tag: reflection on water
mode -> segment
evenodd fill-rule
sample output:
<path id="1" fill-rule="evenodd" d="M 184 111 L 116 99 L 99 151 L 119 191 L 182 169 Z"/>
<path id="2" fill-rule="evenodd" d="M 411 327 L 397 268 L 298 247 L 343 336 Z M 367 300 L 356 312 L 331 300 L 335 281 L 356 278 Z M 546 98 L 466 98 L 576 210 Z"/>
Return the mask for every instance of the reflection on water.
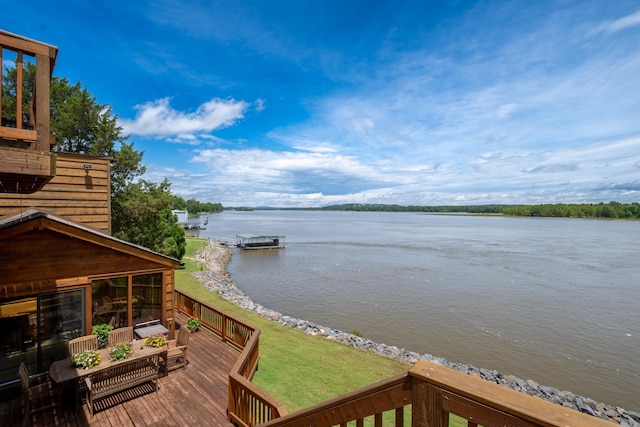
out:
<path id="1" fill-rule="evenodd" d="M 502 372 L 634 410 L 640 410 L 637 385 L 640 378 L 640 312 L 638 307 L 640 268 L 636 260 L 640 229 L 638 222 L 427 215 L 400 213 L 367 213 L 284 211 L 228 212 L 211 217 L 208 228 L 200 236 L 235 242 L 235 234 L 259 231 L 286 235 L 288 248 L 280 250 L 236 252 L 229 267 L 233 280 L 256 301 L 279 312 L 345 331 L 360 330 L 367 339 Z"/>

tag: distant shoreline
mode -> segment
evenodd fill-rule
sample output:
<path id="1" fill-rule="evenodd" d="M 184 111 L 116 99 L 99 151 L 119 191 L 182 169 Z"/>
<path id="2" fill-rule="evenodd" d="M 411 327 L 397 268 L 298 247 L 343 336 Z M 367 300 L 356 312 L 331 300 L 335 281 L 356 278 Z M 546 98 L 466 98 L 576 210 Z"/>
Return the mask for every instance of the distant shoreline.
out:
<path id="1" fill-rule="evenodd" d="M 319 336 L 362 350 L 375 352 L 381 356 L 405 363 L 414 364 L 419 359 L 425 359 L 515 390 L 600 418 L 622 425 L 640 426 L 640 413 L 626 410 L 622 408 L 597 402 L 592 399 L 539 384 L 532 380 L 524 380 L 511 375 L 504 375 L 494 370 L 485 369 L 466 364 L 449 362 L 445 359 L 426 354 L 422 354 L 379 343 L 342 331 L 325 327 L 308 321 L 291 317 L 269 309 L 255 302 L 236 286 L 227 269 L 234 250 L 227 245 L 211 241 L 209 245 L 196 254 L 196 263 L 206 265 L 206 271 L 192 273 L 195 278 L 210 291 L 219 295 L 224 299 L 248 311 L 255 313 L 268 320 L 303 331 L 308 334 Z"/>

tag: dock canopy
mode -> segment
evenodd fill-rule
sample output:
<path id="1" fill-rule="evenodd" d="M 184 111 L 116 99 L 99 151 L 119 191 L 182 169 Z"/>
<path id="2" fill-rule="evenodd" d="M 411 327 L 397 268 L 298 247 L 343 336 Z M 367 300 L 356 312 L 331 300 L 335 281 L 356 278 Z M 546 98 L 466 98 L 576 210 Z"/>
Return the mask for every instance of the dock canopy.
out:
<path id="1" fill-rule="evenodd" d="M 285 236 L 265 233 L 250 233 L 246 234 L 242 234 L 236 235 L 237 246 L 243 249 L 269 249 L 284 248 L 284 242 Z"/>

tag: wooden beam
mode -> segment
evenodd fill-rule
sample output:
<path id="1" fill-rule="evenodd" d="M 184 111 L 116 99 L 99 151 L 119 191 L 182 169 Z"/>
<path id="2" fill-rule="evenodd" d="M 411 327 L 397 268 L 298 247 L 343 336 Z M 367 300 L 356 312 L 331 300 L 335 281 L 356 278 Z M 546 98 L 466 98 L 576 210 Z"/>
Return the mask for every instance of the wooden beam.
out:
<path id="1" fill-rule="evenodd" d="M 57 48 L 49 45 L 12 34 L 0 31 L 0 45 L 9 50 L 16 51 L 20 50 L 32 56 L 40 54 L 55 58 L 57 54 Z M 52 54 L 52 48 L 55 53 Z"/>
<path id="2" fill-rule="evenodd" d="M 37 134 L 36 143 L 34 149 L 37 151 L 51 151 L 50 140 L 50 95 L 51 63 L 48 57 L 41 54 L 36 54 L 36 74 L 34 88 L 35 111 L 36 117 L 31 118 L 36 128 Z"/>
<path id="3" fill-rule="evenodd" d="M 59 288 L 70 287 L 74 287 L 87 284 L 90 283 L 90 282 L 87 276 L 82 277 L 69 278 L 61 279 L 57 279 L 56 282 L 56 286 Z"/>
<path id="4" fill-rule="evenodd" d="M 35 142 L 37 138 L 37 132 L 34 130 L 30 130 L 14 128 L 2 126 L 0 129 L 0 136 L 6 139 L 15 140 L 23 140 L 29 142 Z"/>

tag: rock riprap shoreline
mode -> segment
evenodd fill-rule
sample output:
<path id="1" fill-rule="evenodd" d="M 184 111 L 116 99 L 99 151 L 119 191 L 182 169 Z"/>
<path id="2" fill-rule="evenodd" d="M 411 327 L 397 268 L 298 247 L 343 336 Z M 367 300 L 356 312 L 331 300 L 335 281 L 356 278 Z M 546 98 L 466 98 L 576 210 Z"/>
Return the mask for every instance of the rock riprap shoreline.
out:
<path id="1" fill-rule="evenodd" d="M 532 380 L 524 380 L 511 375 L 505 375 L 499 372 L 460 363 L 453 363 L 430 354 L 422 354 L 393 346 L 379 343 L 342 331 L 325 327 L 308 321 L 281 314 L 256 303 L 235 285 L 226 269 L 234 250 L 226 245 L 211 241 L 207 247 L 199 251 L 196 257 L 196 263 L 206 268 L 204 271 L 193 273 L 194 277 L 209 290 L 219 295 L 226 300 L 242 308 L 253 312 L 266 319 L 301 330 L 308 334 L 324 337 L 358 349 L 375 352 L 382 356 L 410 364 L 414 364 L 420 359 L 425 359 L 530 395 L 536 396 L 551 402 L 580 411 L 587 414 L 617 423 L 623 426 L 640 427 L 640 413 L 597 402 L 589 398 L 539 384 Z"/>

